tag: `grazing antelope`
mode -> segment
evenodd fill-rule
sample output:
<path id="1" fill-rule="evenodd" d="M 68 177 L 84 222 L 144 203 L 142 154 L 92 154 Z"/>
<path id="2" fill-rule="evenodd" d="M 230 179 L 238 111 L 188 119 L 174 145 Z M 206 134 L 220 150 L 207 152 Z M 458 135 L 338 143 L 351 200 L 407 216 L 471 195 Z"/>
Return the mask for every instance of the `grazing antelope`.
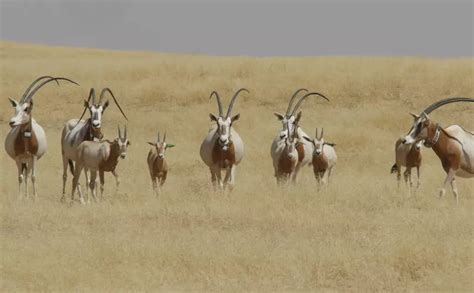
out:
<path id="1" fill-rule="evenodd" d="M 278 134 L 274 139 L 271 146 L 271 155 L 274 162 L 278 155 L 278 151 L 285 143 L 285 139 L 288 133 L 295 136 L 296 140 L 296 147 L 298 154 L 298 162 L 292 177 L 292 181 L 296 183 L 296 178 L 301 167 L 311 164 L 313 149 L 313 145 L 303 138 L 308 136 L 299 125 L 299 122 L 302 116 L 302 112 L 300 111 L 295 115 L 301 104 L 307 97 L 316 95 L 328 101 L 330 99 L 319 93 L 315 92 L 307 93 L 300 98 L 294 108 L 291 108 L 295 99 L 300 92 L 307 92 L 307 90 L 302 88 L 296 91 L 291 98 L 285 115 L 275 112 L 274 114 L 282 123 L 282 128 Z M 277 170 L 275 167 L 275 176 L 277 176 Z"/>
<path id="2" fill-rule="evenodd" d="M 115 103 L 126 120 L 128 119 L 116 99 L 112 92 L 109 88 L 105 88 L 101 91 L 98 103 L 96 100 L 95 90 L 91 87 L 87 101 L 84 101 L 84 109 L 80 119 L 70 119 L 65 125 L 62 132 L 61 140 L 63 169 L 63 184 L 61 201 L 65 200 L 65 192 L 67 177 L 67 168 L 69 163 L 71 173 L 74 174 L 74 162 L 77 158 L 77 147 L 84 141 L 102 140 L 103 135 L 101 131 L 103 113 L 110 103 L 107 99 L 104 103 L 103 98 L 106 93 L 109 93 L 112 97 Z M 86 120 L 82 120 L 83 116 L 88 109 L 91 116 Z M 89 185 L 87 174 L 85 171 L 86 185 Z"/>
<path id="3" fill-rule="evenodd" d="M 216 122 L 216 125 L 211 127 L 200 148 L 200 155 L 205 164 L 210 168 L 212 182 L 214 186 L 225 189 L 227 184 L 231 190 L 235 183 L 235 173 L 236 167 L 243 158 L 244 148 L 243 142 L 239 135 L 231 125 L 240 118 L 240 113 L 231 117 L 232 109 L 237 96 L 243 91 L 250 93 L 247 89 L 241 87 L 234 95 L 231 100 L 226 114 L 224 116 L 221 100 L 216 90 L 211 93 L 210 98 L 216 96 L 219 112 L 219 116 L 217 117 L 211 113 L 209 116 L 212 121 Z M 223 181 L 221 179 L 221 170 L 226 169 L 226 175 Z"/>
<path id="4" fill-rule="evenodd" d="M 47 147 L 47 142 L 45 133 L 42 127 L 32 118 L 33 100 L 33 96 L 41 87 L 54 80 L 59 86 L 59 80 L 64 80 L 79 85 L 70 79 L 59 77 L 55 78 L 50 76 L 43 76 L 38 78 L 28 87 L 19 101 L 9 98 L 10 102 L 15 109 L 15 114 L 10 120 L 9 124 L 11 128 L 6 137 L 5 144 L 5 148 L 8 155 L 15 160 L 18 170 L 19 192 L 19 197 L 21 197 L 22 191 L 22 184 L 24 181 L 24 188 L 25 198 L 28 194 L 27 183 L 29 174 L 31 173 L 31 180 L 34 198 L 37 198 L 36 185 L 36 162 L 45 154 Z"/>
<path id="5" fill-rule="evenodd" d="M 111 172 L 115 178 L 117 190 L 118 189 L 120 182 L 116 169 L 119 159 L 125 159 L 129 145 L 131 144 L 127 137 L 127 128 L 125 127 L 123 137 L 121 133 L 120 127 L 118 127 L 118 138 L 113 141 L 105 140 L 101 142 L 93 141 L 84 141 L 77 147 L 76 164 L 74 174 L 71 199 L 74 200 L 74 194 L 77 187 L 79 189 L 80 201 L 84 203 L 81 187 L 78 184 L 79 178 L 82 170 L 86 169 L 90 171 L 91 175 L 89 187 L 91 190 L 92 195 L 96 200 L 96 184 L 97 170 L 99 173 L 101 198 L 103 198 L 104 182 L 104 172 Z M 90 196 L 88 200 L 90 203 Z"/>
<path id="6" fill-rule="evenodd" d="M 316 128 L 315 138 L 312 140 L 308 137 L 304 137 L 304 139 L 313 144 L 314 150 L 312 157 L 312 161 L 313 169 L 316 179 L 318 183 L 318 188 L 325 185 L 329 184 L 329 180 L 332 170 L 336 164 L 337 160 L 337 156 L 334 148 L 335 144 L 325 142 L 324 137 L 324 129 L 321 129 L 321 134 L 318 138 L 318 129 Z"/>
<path id="7" fill-rule="evenodd" d="M 413 185 L 411 175 L 411 169 L 415 167 L 417 171 L 417 183 L 416 188 L 420 187 L 420 169 L 422 161 L 421 147 L 423 142 L 421 141 L 411 144 L 403 144 L 402 142 L 403 138 L 401 138 L 396 141 L 395 148 L 395 163 L 391 169 L 391 173 L 397 173 L 398 189 L 400 189 L 401 171 L 402 166 L 406 167 L 404 175 L 405 184 L 410 187 L 410 192 Z"/>
<path id="8" fill-rule="evenodd" d="M 284 144 L 278 144 L 275 154 L 277 154 L 273 158 L 273 163 L 275 171 L 275 175 L 277 182 L 277 184 L 281 185 L 287 182 L 292 176 L 295 171 L 298 161 L 298 152 L 296 148 L 296 141 L 295 137 L 291 134 L 289 129 L 287 129 L 288 134 L 284 137 Z"/>
<path id="9" fill-rule="evenodd" d="M 449 98 L 438 101 L 429 106 L 419 115 L 411 113 L 414 118 L 414 122 L 412 127 L 401 143 L 408 145 L 424 140 L 424 146 L 432 148 L 441 161 L 443 168 L 447 174 L 442 187 L 439 193 L 440 198 L 444 195 L 448 184 L 450 184 L 457 203 L 458 203 L 458 193 L 455 180 L 455 176 L 465 178 L 474 178 L 474 133 L 466 130 L 458 125 L 453 125 L 443 128 L 428 117 L 428 114 L 442 106 L 447 104 L 459 102 L 474 102 L 473 98 L 454 97 L 456 98 Z"/>
<path id="10" fill-rule="evenodd" d="M 147 143 L 153 146 L 148 153 L 147 162 L 149 169 L 150 175 L 155 193 L 156 193 L 157 197 L 161 191 L 161 187 L 162 187 L 166 180 L 168 171 L 168 167 L 167 163 L 165 159 L 165 153 L 167 149 L 176 146 L 166 142 L 166 131 L 162 141 L 160 141 L 160 134 L 158 131 L 157 142 L 149 142 Z"/>

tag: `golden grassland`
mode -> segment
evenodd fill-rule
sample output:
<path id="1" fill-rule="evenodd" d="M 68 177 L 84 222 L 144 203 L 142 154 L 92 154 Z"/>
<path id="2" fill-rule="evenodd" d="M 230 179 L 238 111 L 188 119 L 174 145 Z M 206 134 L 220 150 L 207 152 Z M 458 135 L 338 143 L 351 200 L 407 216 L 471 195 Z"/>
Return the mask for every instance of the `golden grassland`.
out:
<path id="1" fill-rule="evenodd" d="M 13 111 L 6 97 L 18 98 L 33 79 L 44 74 L 68 77 L 80 83 L 80 87 L 64 84 L 59 88 L 51 83 L 35 95 L 34 117 L 45 128 L 49 145 L 48 152 L 38 163 L 38 201 L 17 199 L 17 167 L 4 151 L 0 151 L 1 257 L 0 270 L 1 290 L 70 291 L 223 290 L 302 290 L 321 289 L 349 291 L 401 291 L 410 290 L 473 291 L 473 220 L 474 188 L 472 180 L 459 179 L 460 203 L 457 207 L 450 191 L 441 200 L 436 196 L 444 178 L 439 160 L 431 150 L 425 148 L 421 187 L 417 195 L 407 196 L 405 187 L 397 194 L 395 177 L 388 172 L 394 161 L 394 141 L 411 127 L 412 118 L 407 113 L 421 111 L 428 103 L 450 96 L 473 96 L 473 59 L 432 59 L 409 57 L 337 57 L 275 58 L 217 57 L 50 47 L 1 42 L 1 77 L 0 136 L 5 137 Z M 111 87 L 129 116 L 129 136 L 132 142 L 127 159 L 118 163 L 122 181 L 120 190 L 115 194 L 113 176 L 106 175 L 105 200 L 89 205 L 60 203 L 62 176 L 60 133 L 66 120 L 79 116 L 90 87 Z M 299 86 L 318 91 L 332 98 L 329 103 L 309 98 L 303 106 L 302 127 L 313 136 L 315 127 L 324 127 L 327 140 L 335 142 L 339 159 L 329 188 L 318 193 L 311 168 L 304 169 L 297 185 L 281 191 L 274 182 L 269 145 L 280 126 L 272 112 L 285 110 L 289 95 Z M 241 94 L 234 109 L 242 116 L 235 126 L 245 141 L 245 156 L 237 171 L 236 188 L 230 195 L 212 191 L 209 172 L 199 158 L 199 146 L 210 125 L 208 112 L 216 112 L 215 100 L 208 100 L 210 91 L 217 89 L 226 102 L 238 87 L 247 87 L 252 94 Z M 168 132 L 168 140 L 177 145 L 166 154 L 171 170 L 161 197 L 154 198 L 146 165 L 147 141 L 154 139 L 158 129 Z M 431 116 L 442 125 L 457 123 L 474 130 L 474 106 L 457 104 L 445 107 Z M 126 123 L 112 104 L 104 117 L 104 134 L 109 139 L 115 138 L 117 125 Z"/>

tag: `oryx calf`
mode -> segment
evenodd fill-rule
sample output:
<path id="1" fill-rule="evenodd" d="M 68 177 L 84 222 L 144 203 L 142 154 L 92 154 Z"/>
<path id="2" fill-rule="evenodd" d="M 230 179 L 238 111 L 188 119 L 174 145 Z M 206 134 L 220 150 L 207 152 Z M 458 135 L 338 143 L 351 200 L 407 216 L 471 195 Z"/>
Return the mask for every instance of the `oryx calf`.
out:
<path id="1" fill-rule="evenodd" d="M 111 172 L 114 176 L 116 180 L 116 187 L 118 188 L 120 182 L 119 177 L 116 171 L 116 167 L 120 158 L 124 159 L 127 153 L 127 149 L 130 144 L 130 142 L 127 137 L 127 128 L 125 128 L 123 137 L 119 126 L 118 131 L 118 138 L 113 141 L 105 140 L 101 142 L 93 141 L 85 141 L 80 144 L 77 149 L 76 163 L 72 187 L 71 199 L 74 200 L 74 192 L 78 186 L 81 204 L 85 202 L 84 201 L 81 189 L 78 183 L 81 172 L 84 169 L 91 171 L 89 189 L 90 187 L 92 195 L 96 200 L 96 183 L 97 171 L 99 171 L 101 198 L 103 197 L 104 183 L 104 172 Z M 90 203 L 90 197 L 88 199 Z"/>
<path id="2" fill-rule="evenodd" d="M 321 130 L 321 134 L 318 138 L 318 129 L 316 128 L 315 138 L 312 141 L 309 137 L 304 137 L 305 140 L 312 142 L 314 149 L 312 159 L 313 170 L 318 184 L 318 188 L 325 185 L 329 184 L 329 178 L 331 174 L 332 170 L 336 164 L 337 160 L 337 156 L 334 148 L 335 144 L 325 142 L 323 135 L 324 135 L 324 129 Z"/>
<path id="3" fill-rule="evenodd" d="M 15 114 L 10 120 L 9 124 L 11 128 L 5 139 L 5 148 L 7 153 L 16 163 L 18 172 L 19 190 L 19 197 L 22 193 L 21 189 L 24 181 L 24 189 L 25 197 L 28 197 L 27 181 L 30 174 L 34 197 L 36 198 L 36 162 L 45 154 L 47 147 L 47 142 L 45 133 L 42 127 L 32 118 L 33 100 L 33 96 L 41 87 L 54 80 L 59 86 L 59 80 L 65 80 L 77 84 L 77 83 L 66 78 L 56 78 L 49 76 L 43 76 L 36 79 L 26 90 L 21 98 L 18 102 L 10 98 L 10 102 L 15 109 Z M 41 83 L 37 84 L 40 80 L 44 80 Z"/>
<path id="4" fill-rule="evenodd" d="M 406 167 L 404 174 L 404 179 L 407 186 L 412 187 L 411 169 L 415 167 L 417 171 L 417 183 L 416 188 L 420 187 L 420 169 L 422 161 L 422 157 L 421 150 L 423 141 L 407 145 L 402 143 L 403 138 L 401 138 L 396 141 L 395 148 L 395 163 L 391 169 L 391 173 L 397 173 L 398 189 L 400 189 L 401 171 L 402 166 Z"/>
<path id="5" fill-rule="evenodd" d="M 162 141 L 160 141 L 160 134 L 158 131 L 157 142 L 149 142 L 147 143 L 153 146 L 148 153 L 147 162 L 149 169 L 150 175 L 155 193 L 156 193 L 157 197 L 161 191 L 161 187 L 165 183 L 167 176 L 168 171 L 168 167 L 167 163 L 165 159 L 165 153 L 167 149 L 176 146 L 166 142 L 166 133 L 165 133 Z"/>
<path id="6" fill-rule="evenodd" d="M 284 144 L 278 144 L 277 148 L 274 150 L 273 163 L 275 171 L 275 176 L 278 184 L 280 185 L 288 182 L 289 179 L 292 178 L 299 160 L 299 155 L 296 146 L 296 141 L 295 136 L 290 134 L 289 128 L 287 131 L 288 133 L 284 139 Z"/>

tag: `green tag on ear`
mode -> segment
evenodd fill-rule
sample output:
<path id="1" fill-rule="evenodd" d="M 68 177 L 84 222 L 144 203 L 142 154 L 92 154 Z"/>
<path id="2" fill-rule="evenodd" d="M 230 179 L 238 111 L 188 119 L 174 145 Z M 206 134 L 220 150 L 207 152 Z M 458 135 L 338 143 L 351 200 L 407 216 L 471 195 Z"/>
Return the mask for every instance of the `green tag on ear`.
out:
<path id="1" fill-rule="evenodd" d="M 166 148 L 171 148 L 176 146 L 173 144 L 168 144 L 167 143 Z"/>

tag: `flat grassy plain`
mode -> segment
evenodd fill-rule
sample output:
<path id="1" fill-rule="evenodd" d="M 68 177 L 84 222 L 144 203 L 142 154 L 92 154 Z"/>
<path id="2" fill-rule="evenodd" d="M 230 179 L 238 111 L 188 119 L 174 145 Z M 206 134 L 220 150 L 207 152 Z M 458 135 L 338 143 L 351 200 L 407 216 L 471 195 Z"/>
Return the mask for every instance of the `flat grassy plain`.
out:
<path id="1" fill-rule="evenodd" d="M 388 172 L 394 161 L 394 141 L 411 127 L 410 111 L 418 112 L 435 100 L 451 96 L 474 96 L 473 59 L 430 59 L 410 57 L 322 57 L 290 58 L 215 57 L 52 47 L 1 42 L 0 119 L 0 137 L 4 138 L 9 130 L 8 120 L 14 114 L 7 97 L 19 98 L 30 82 L 40 75 L 66 76 L 80 83 L 80 87 L 63 83 L 60 88 L 51 83 L 35 95 L 34 118 L 45 128 L 49 146 L 47 154 L 38 163 L 38 200 L 18 199 L 16 166 L 4 150 L 0 151 L 0 291 L 134 291 L 169 290 L 230 291 L 316 290 L 359 291 L 472 291 L 474 270 L 473 214 L 474 192 L 473 180 L 459 179 L 460 203 L 457 207 L 451 192 L 441 199 L 436 196 L 445 176 L 438 159 L 431 149 L 423 149 L 422 185 L 416 195 L 407 196 L 405 187 L 397 194 L 395 177 Z M 90 87 L 112 89 L 129 117 L 128 127 L 131 146 L 126 160 L 120 162 L 118 169 L 123 183 L 116 194 L 113 176 L 107 175 L 104 201 L 88 205 L 60 203 L 62 178 L 60 134 L 65 121 L 80 115 Z M 326 94 L 331 102 L 309 98 L 303 106 L 302 127 L 313 136 L 315 127 L 324 127 L 327 140 L 335 142 L 339 159 L 329 188 L 318 193 L 311 168 L 304 169 L 297 185 L 283 190 L 275 185 L 269 147 L 280 126 L 272 112 L 285 112 L 289 95 L 300 86 Z M 241 94 L 234 108 L 242 117 L 235 125 L 245 142 L 245 156 L 237 171 L 236 187 L 231 194 L 212 191 L 209 172 L 199 158 L 199 146 L 210 125 L 208 112 L 217 113 L 216 102 L 208 99 L 211 90 L 218 90 L 226 105 L 238 87 L 247 87 L 252 94 Z M 146 164 L 149 147 L 146 142 L 155 138 L 157 130 L 167 131 L 169 141 L 177 145 L 166 154 L 171 169 L 162 195 L 157 199 L 153 194 Z M 432 118 L 446 126 L 455 122 L 474 131 L 474 106 L 465 104 L 448 105 L 432 114 Z M 113 103 L 103 116 L 105 138 L 115 138 L 117 125 L 126 123 Z M 66 190 L 69 199 L 71 175 Z"/>

